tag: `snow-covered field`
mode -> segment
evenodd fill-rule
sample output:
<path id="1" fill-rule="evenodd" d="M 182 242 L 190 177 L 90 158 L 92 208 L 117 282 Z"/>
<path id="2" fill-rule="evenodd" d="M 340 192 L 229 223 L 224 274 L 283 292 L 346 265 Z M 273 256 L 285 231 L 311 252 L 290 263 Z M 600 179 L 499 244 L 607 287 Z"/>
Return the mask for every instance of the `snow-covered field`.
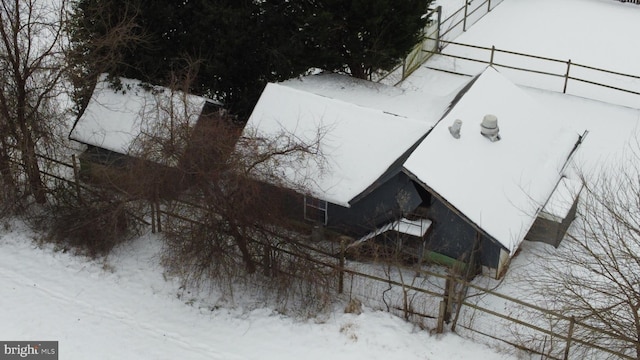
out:
<path id="1" fill-rule="evenodd" d="M 22 340 L 59 341 L 59 359 L 280 359 L 423 359 L 427 360 L 452 359 L 512 359 L 488 348 L 452 334 L 433 336 L 388 313 L 367 309 L 360 315 L 344 314 L 340 309 L 312 319 L 290 318 L 242 298 L 237 307 L 219 306 L 216 293 L 211 293 L 204 302 L 182 290 L 177 282 L 164 278 L 158 255 L 160 240 L 151 233 L 118 248 L 106 260 L 94 261 L 56 251 L 49 245 L 39 247 L 34 240 L 36 235 L 19 222 L 7 222 L 0 236 L 0 340 Z"/>
<path id="2" fill-rule="evenodd" d="M 553 76 L 510 69 L 497 66 L 499 70 L 517 84 L 562 92 L 568 59 L 573 63 L 636 76 L 632 78 L 572 65 L 569 72 L 569 76 L 638 92 L 640 92 L 640 53 L 637 36 L 640 25 L 640 6 L 613 0 L 505 0 L 453 41 L 459 43 L 503 50 L 559 60 L 558 62 L 500 52 L 494 54 L 493 63 L 551 73 L 558 76 Z M 566 89 L 567 93 L 636 108 L 640 107 L 640 96 L 617 91 L 575 80 L 570 80 Z M 436 55 L 425 64 L 430 67 L 471 75 L 480 72 L 487 64 L 462 59 Z M 443 53 L 488 62 L 492 56 L 490 50 L 480 49 L 453 44 L 444 47 Z M 409 82 L 421 88 L 429 85 L 419 80 L 429 71 L 424 67 L 409 78 Z"/>
<path id="3" fill-rule="evenodd" d="M 176 280 L 164 278 L 158 257 L 160 239 L 151 233 L 118 248 L 106 260 L 94 261 L 56 251 L 50 245 L 38 246 L 34 239 L 38 237 L 18 221 L 10 221 L 0 233 L 0 340 L 58 340 L 60 345 L 60 359 L 421 359 L 508 359 L 513 358 L 452 334 L 434 336 L 386 313 L 367 309 L 362 315 L 344 314 L 339 303 L 334 311 L 312 319 L 290 318 L 244 298 L 233 307 L 226 301 L 221 301 L 215 292 L 204 297 L 192 295 L 182 290 Z M 636 46 L 640 25 L 640 6 L 609 0 L 506 0 L 456 41 L 501 48 L 574 61 L 603 68 L 640 75 L 640 49 Z M 610 161 L 623 152 L 633 135 L 637 134 L 640 117 L 640 97 L 624 97 L 627 108 L 559 93 L 526 88 L 527 92 L 547 107 L 564 116 L 571 126 L 587 128 L 589 133 L 578 160 L 579 169 L 597 170 L 601 161 Z M 400 86 L 445 95 L 468 79 L 422 68 Z M 530 259 L 522 254 L 512 263 L 512 268 L 525 273 Z M 517 285 L 509 286 L 510 274 L 503 285 L 509 291 L 517 291 Z"/>

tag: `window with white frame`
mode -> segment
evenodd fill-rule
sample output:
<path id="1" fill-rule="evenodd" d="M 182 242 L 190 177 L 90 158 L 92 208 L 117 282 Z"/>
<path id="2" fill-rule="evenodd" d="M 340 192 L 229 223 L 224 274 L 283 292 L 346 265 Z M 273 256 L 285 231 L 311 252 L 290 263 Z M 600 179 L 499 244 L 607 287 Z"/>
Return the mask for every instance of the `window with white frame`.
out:
<path id="1" fill-rule="evenodd" d="M 305 196 L 304 199 L 305 204 L 304 209 L 304 219 L 312 221 L 326 225 L 327 223 L 327 202 L 310 196 Z"/>

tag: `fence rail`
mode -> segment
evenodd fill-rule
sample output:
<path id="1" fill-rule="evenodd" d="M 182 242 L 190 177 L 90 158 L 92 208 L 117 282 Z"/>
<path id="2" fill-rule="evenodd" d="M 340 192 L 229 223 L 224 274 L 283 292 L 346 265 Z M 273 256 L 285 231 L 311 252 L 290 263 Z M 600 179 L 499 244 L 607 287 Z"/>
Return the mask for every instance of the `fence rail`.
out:
<path id="1" fill-rule="evenodd" d="M 455 11 L 443 20 L 441 8 L 431 11 L 431 16 L 437 15 L 437 27 L 425 33 L 425 38 L 398 67 L 378 80 L 389 78 L 393 79 L 392 83 L 396 84 L 404 80 L 433 56 L 437 55 L 447 58 L 481 64 L 490 65 L 523 73 L 534 74 L 540 76 L 534 80 L 535 85 L 528 84 L 526 80 L 522 85 L 527 85 L 565 93 L 569 91 L 577 95 L 627 106 L 637 107 L 638 100 L 634 97 L 640 94 L 640 76 L 596 67 L 565 60 L 523 53 L 490 47 L 486 47 L 460 43 L 452 40 L 464 32 L 472 25 L 502 2 L 502 0 L 486 0 L 482 2 L 465 1 L 465 5 Z M 584 86 L 577 90 L 571 90 L 571 82 L 611 90 L 616 92 L 604 99 L 599 95 L 594 95 L 588 92 L 584 94 Z M 432 65 L 427 68 L 455 74 L 471 76 L 475 75 L 478 71 L 470 73 L 451 68 L 440 66 Z M 470 55 L 456 54 L 450 47 L 460 47 L 480 51 Z M 542 62 L 542 68 L 521 64 L 523 59 L 531 59 Z M 630 88 L 620 85 L 634 80 L 639 86 Z M 561 79 L 561 84 L 548 84 L 548 80 L 543 78 Z M 615 95 L 622 93 L 632 96 L 624 99 L 618 99 Z M 562 69 L 554 71 L 547 69 L 556 65 L 562 65 Z M 419 49 L 426 54 L 420 57 L 415 54 L 415 49 Z M 496 57 L 501 55 L 503 59 L 497 61 Z M 617 77 L 619 81 L 612 81 L 612 77 Z M 505 55 L 509 58 L 504 60 Z"/>
<path id="2" fill-rule="evenodd" d="M 444 28 L 447 29 L 441 32 L 441 39 L 454 38 L 460 35 L 452 32 L 457 29 L 461 26 L 464 33 L 470 25 L 476 22 L 503 1 L 501 0 L 486 0 L 474 6 L 473 1 L 465 1 L 463 6 L 443 20 L 440 29 Z M 458 18 L 462 13 L 462 18 L 458 20 Z M 474 18 L 473 15 L 477 15 L 477 18 Z"/>
<path id="3" fill-rule="evenodd" d="M 427 14 L 429 22 L 423 32 L 422 39 L 394 69 L 377 78 L 376 81 L 381 81 L 385 79 L 392 78 L 396 84 L 405 79 L 427 61 L 433 54 L 438 53 L 447 45 L 446 39 L 452 39 L 456 37 L 502 2 L 504 0 L 486 0 L 472 7 L 472 1 L 465 0 L 464 5 L 443 20 L 442 17 L 442 6 L 429 10 Z M 458 19 L 459 14 L 463 14 L 462 19 Z"/>
<path id="4" fill-rule="evenodd" d="M 633 95 L 640 95 L 640 76 L 577 63 L 570 60 L 564 60 L 500 49 L 494 46 L 486 47 L 450 41 L 438 40 L 449 46 L 474 50 L 472 55 L 468 50 L 464 55 L 457 55 L 455 50 L 451 50 L 446 53 L 438 53 L 442 57 L 489 65 L 496 67 L 555 78 L 562 79 L 562 83 L 550 87 L 546 86 L 551 90 L 567 92 L 572 81 L 609 89 Z M 476 75 L 453 69 L 449 69 L 442 65 L 438 66 L 426 66 L 431 69 L 462 75 L 471 76 Z M 614 77 L 623 83 L 636 82 L 639 88 L 625 88 L 610 80 Z M 541 62 L 535 68 L 530 65 L 521 65 L 527 62 L 526 58 Z M 510 55 L 505 59 L 497 60 L 500 54 Z M 572 75 L 577 72 L 584 75 Z M 590 78 L 585 77 L 588 72 Z M 563 66 L 558 69 L 558 65 Z"/>

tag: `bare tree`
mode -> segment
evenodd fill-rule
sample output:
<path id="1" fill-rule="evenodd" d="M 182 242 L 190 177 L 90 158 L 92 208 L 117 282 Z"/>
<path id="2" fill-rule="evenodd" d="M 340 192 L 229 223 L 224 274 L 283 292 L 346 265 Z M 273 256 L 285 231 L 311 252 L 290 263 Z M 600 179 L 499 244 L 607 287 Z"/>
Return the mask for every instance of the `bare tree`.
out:
<path id="1" fill-rule="evenodd" d="M 293 191 L 281 187 L 279 169 L 308 156 L 318 156 L 318 143 L 308 144 L 296 141 L 290 134 L 282 133 L 274 138 L 246 137 L 238 139 L 238 131 L 227 121 L 222 113 L 210 126 L 199 126 L 197 134 L 192 134 L 189 155 L 181 168 L 194 185 L 181 200 L 187 200 L 186 204 L 179 200 L 168 203 L 169 212 L 174 214 L 164 226 L 166 237 L 165 261 L 170 268 L 177 271 L 187 282 L 198 284 L 212 280 L 228 289 L 239 279 L 255 279 L 267 290 L 264 294 L 276 295 L 279 301 L 289 302 L 295 299 L 306 311 L 326 305 L 337 280 L 334 270 L 318 264 L 315 260 L 320 256 L 305 245 L 301 224 L 291 220 L 292 210 L 302 214 L 302 197 Z"/>
<path id="2" fill-rule="evenodd" d="M 575 318 L 576 324 L 574 331 L 575 337 L 587 343 L 633 357 L 640 357 L 640 153 L 637 142 L 621 163 L 603 169 L 599 174 L 583 178 L 584 186 L 576 220 L 559 249 L 547 249 L 541 255 L 540 268 L 542 272 L 531 279 L 531 284 L 558 310 L 564 315 Z M 573 343 L 571 350 L 575 353 L 587 354 L 591 349 L 583 343 Z M 600 358 L 608 354 L 613 359 L 618 356 L 605 353 L 598 354 Z"/>
<path id="3" fill-rule="evenodd" d="M 227 284 L 226 289 L 238 279 L 260 279 L 259 283 L 276 292 L 280 300 L 308 300 L 311 305 L 325 304 L 337 278 L 333 269 L 315 263 L 313 259 L 323 255 L 316 254 L 304 244 L 303 201 L 302 193 L 306 193 L 306 177 L 294 184 L 286 181 L 283 169 L 302 168 L 309 162 L 314 162 L 320 170 L 324 161 L 320 146 L 323 130 L 319 128 L 316 137 L 306 141 L 284 131 L 267 135 L 248 129 L 244 131 L 230 114 L 210 103 L 203 105 L 200 99 L 186 93 L 193 71 L 175 77 L 173 86 L 167 88 L 148 86 L 147 103 L 140 115 L 142 130 L 129 149 L 127 165 L 123 168 L 101 173 L 102 180 L 129 197 L 149 199 L 160 206 L 164 214 L 162 227 L 166 241 L 164 261 L 169 270 L 179 275 L 189 284 Z M 293 220 L 291 215 L 300 216 L 299 221 Z"/>
<path id="4" fill-rule="evenodd" d="M 116 69 L 123 66 L 123 59 L 126 53 L 132 51 L 135 47 L 148 44 L 148 37 L 139 23 L 139 11 L 134 2 L 126 2 L 110 0 L 98 1 L 66 0 L 70 2 L 70 18 L 66 25 L 69 42 L 65 55 L 69 66 L 68 77 L 73 87 L 73 92 L 72 96 L 75 103 L 77 113 L 81 114 L 87 105 L 97 79 L 101 73 L 111 73 Z"/>
<path id="5" fill-rule="evenodd" d="M 11 168 L 8 164 L 8 157 L 14 147 L 18 150 L 28 189 L 38 203 L 44 203 L 46 199 L 46 189 L 40 173 L 40 168 L 36 154 L 38 148 L 51 144 L 59 128 L 61 117 L 56 113 L 58 96 L 61 90 L 60 84 L 65 67 L 65 60 L 62 47 L 64 32 L 64 19 L 67 1 L 1 0 L 0 5 L 0 143 L 0 166 L 4 182 L 12 184 Z"/>
<path id="6" fill-rule="evenodd" d="M 239 133 L 223 114 L 219 114 L 217 118 L 208 125 L 198 126 L 198 133 L 191 136 L 188 155 L 182 163 L 184 173 L 194 185 L 192 194 L 199 198 L 206 211 L 202 214 L 208 217 L 204 223 L 214 227 L 213 236 L 220 237 L 215 242 L 229 244 L 229 240 L 241 255 L 246 273 L 255 273 L 257 258 L 263 258 L 264 250 L 256 250 L 256 245 L 269 247 L 273 240 L 280 242 L 290 239 L 286 224 L 287 214 L 293 201 L 300 200 L 295 192 L 284 188 L 290 188 L 292 184 L 285 184 L 280 169 L 309 156 L 319 156 L 318 140 L 312 144 L 307 144 L 297 140 L 290 134 L 284 132 L 268 139 L 257 136 L 238 138 Z M 298 192 L 304 192 L 303 186 L 299 186 Z"/>

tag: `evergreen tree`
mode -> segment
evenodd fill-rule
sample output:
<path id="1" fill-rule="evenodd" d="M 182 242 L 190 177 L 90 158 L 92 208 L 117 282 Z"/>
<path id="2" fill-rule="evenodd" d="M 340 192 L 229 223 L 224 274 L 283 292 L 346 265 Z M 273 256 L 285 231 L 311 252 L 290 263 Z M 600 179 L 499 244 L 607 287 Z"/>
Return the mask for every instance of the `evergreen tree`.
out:
<path id="1" fill-rule="evenodd" d="M 248 115 L 267 82 L 283 80 L 304 72 L 309 67 L 303 62 L 295 61 L 302 49 L 302 42 L 295 43 L 296 33 L 295 22 L 286 20 L 295 9 L 285 0 L 262 2 L 231 0 L 192 0 L 177 2 L 170 0 L 77 0 L 74 10 L 75 20 L 72 26 L 73 39 L 79 78 L 85 78 L 84 73 L 91 72 L 94 79 L 96 72 L 108 72 L 113 75 L 134 78 L 160 85 L 171 83 L 173 77 L 187 71 L 195 72 L 192 88 L 184 90 L 220 99 L 233 111 L 240 115 Z M 136 44 L 111 43 L 114 47 L 95 45 L 95 39 L 105 37 L 113 24 L 127 23 L 127 16 L 138 25 L 131 29 L 138 37 Z M 118 54 L 109 57 L 104 54 Z"/>
<path id="2" fill-rule="evenodd" d="M 324 69 L 349 72 L 353 77 L 366 78 L 377 70 L 389 70 L 399 63 L 418 42 L 428 19 L 424 15 L 431 0 L 314 0 L 312 9 L 307 14 L 307 25 L 304 29 L 309 47 L 317 61 L 316 66 Z"/>
<path id="3" fill-rule="evenodd" d="M 270 81 L 278 81 L 302 74 L 312 67 L 349 72 L 354 76 L 365 78 L 374 70 L 391 68 L 399 62 L 418 40 L 426 21 L 423 17 L 429 0 L 187 0 L 178 2 L 171 0 L 77 0 L 74 45 L 81 50 L 81 62 L 91 58 L 96 49 L 90 45 L 97 35 L 105 34 L 111 24 L 122 22 L 125 16 L 133 17 L 137 25 L 132 30 L 144 40 L 128 46 L 121 44 L 113 51 L 120 56 L 103 68 L 113 75 L 135 78 L 157 84 L 172 83 L 172 77 L 188 69 L 195 80 L 188 91 L 217 98 L 223 101 L 229 109 L 242 117 L 250 113 L 266 83 Z M 79 67 L 86 70 L 97 67 L 93 64 Z"/>

